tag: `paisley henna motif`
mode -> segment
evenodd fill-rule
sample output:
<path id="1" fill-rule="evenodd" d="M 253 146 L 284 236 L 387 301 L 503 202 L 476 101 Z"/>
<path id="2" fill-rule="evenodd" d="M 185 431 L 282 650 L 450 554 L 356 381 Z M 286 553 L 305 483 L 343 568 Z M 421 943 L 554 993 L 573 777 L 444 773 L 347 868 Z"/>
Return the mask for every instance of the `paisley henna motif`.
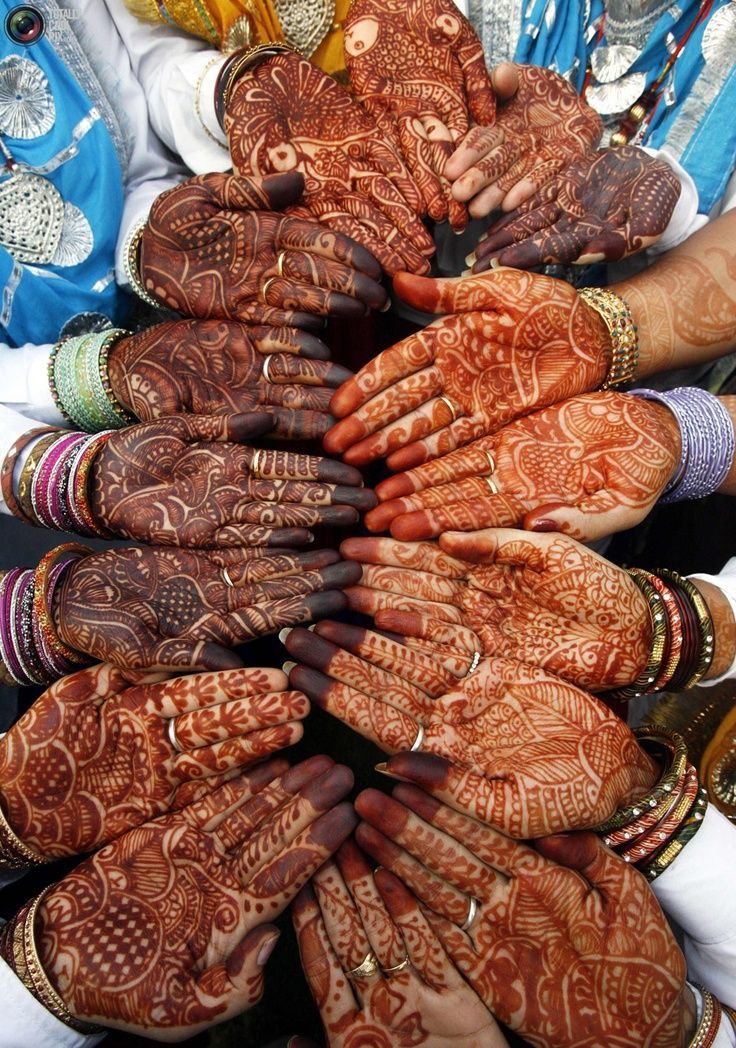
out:
<path id="1" fill-rule="evenodd" d="M 494 257 L 502 265 L 524 269 L 549 263 L 587 263 L 618 260 L 655 244 L 668 225 L 681 191 L 679 180 L 668 164 L 650 156 L 637 147 L 624 146 L 602 150 L 577 158 L 522 205 L 493 225 L 475 250 L 474 273 L 487 269 Z"/>
<path id="2" fill-rule="evenodd" d="M 448 955 L 495 1016 L 532 1043 L 547 1048 L 585 1048 L 588 1044 L 661 1048 L 687 1042 L 684 1021 L 685 962 L 655 898 L 643 877 L 588 834 L 546 840 L 537 852 L 441 804 L 412 786 L 400 785 L 391 799 L 373 789 L 362 792 L 355 805 L 365 821 L 357 830 L 358 841 L 382 866 L 398 875 L 428 908 L 426 912 Z M 479 905 L 468 932 L 461 930 L 471 896 Z"/>
<path id="3" fill-rule="evenodd" d="M 306 60 L 295 54 L 279 54 L 259 64 L 238 81 L 227 109 L 226 124 L 234 168 L 242 175 L 261 176 L 277 172 L 301 172 L 304 177 L 304 204 L 291 212 L 320 222 L 364 245 L 390 274 L 402 269 L 420 273 L 428 271 L 427 257 L 434 253 L 434 244 L 417 216 L 423 211 L 419 193 L 393 141 L 341 86 Z"/>
<path id="4" fill-rule="evenodd" d="M 344 453 L 345 461 L 358 465 L 387 454 L 392 469 L 408 469 L 492 432 L 521 415 L 594 389 L 605 379 L 611 354 L 610 338 L 600 318 L 565 281 L 503 268 L 478 277 L 432 280 L 401 273 L 395 280 L 395 291 L 418 310 L 451 313 L 380 354 L 333 394 L 331 412 L 342 419 L 325 437 L 324 447 L 330 453 Z"/>

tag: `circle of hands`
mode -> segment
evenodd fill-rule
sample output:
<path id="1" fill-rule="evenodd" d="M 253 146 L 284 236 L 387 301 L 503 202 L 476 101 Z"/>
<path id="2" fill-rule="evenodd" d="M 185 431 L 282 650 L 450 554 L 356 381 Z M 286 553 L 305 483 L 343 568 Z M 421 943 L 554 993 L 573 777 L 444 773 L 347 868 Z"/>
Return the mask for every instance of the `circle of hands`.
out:
<path id="1" fill-rule="evenodd" d="M 112 391 L 141 422 L 111 436 L 95 461 L 90 485 L 93 516 L 110 534 L 154 544 L 79 557 L 66 569 L 52 611 L 62 641 L 104 662 L 55 683 L 0 742 L 3 814 L 23 844 L 46 860 L 95 852 L 42 896 L 37 949 L 44 969 L 75 1018 L 174 1041 L 255 1004 L 279 931 L 272 923 L 290 903 L 304 969 L 331 1045 L 505 1045 L 498 1020 L 538 1045 L 630 1044 L 668 1047 L 681 1037 L 685 962 L 645 881 L 588 832 L 653 785 L 659 773 L 624 723 L 591 693 L 631 683 L 646 663 L 651 627 L 646 603 L 627 574 L 576 542 L 631 526 L 645 516 L 671 478 L 679 457 L 677 429 L 661 405 L 596 391 L 607 373 L 610 346 L 600 319 L 567 284 L 520 270 L 543 263 L 619 258 L 657 241 L 678 199 L 670 170 L 633 147 L 599 150 L 599 119 L 553 72 L 526 67 L 487 74 L 479 43 L 450 0 L 355 0 L 345 28 L 350 93 L 295 54 L 279 54 L 240 78 L 225 118 L 236 175 L 200 175 L 158 198 L 143 236 L 139 268 L 147 292 L 194 319 L 171 321 L 119 341 L 109 358 Z M 388 304 L 382 270 L 409 304 L 442 317 L 349 376 L 317 336 L 324 315 L 354 319 Z M 274 753 L 300 740 L 310 700 L 383 749 L 382 772 L 401 781 L 391 796 L 365 789 L 351 805 L 352 772 L 321 755 L 291 767 Z M 448 220 L 455 230 L 500 206 L 505 212 L 474 249 L 472 277 L 437 281 L 424 278 L 434 246 L 421 219 Z M 289 672 L 243 667 L 233 645 L 280 629 L 295 663 Z M 351 524 L 359 516 L 393 537 L 348 539 L 340 550 L 301 551 L 315 526 Z M 335 459 L 253 446 L 266 433 L 279 440 L 320 440 Z M 399 473 L 367 492 L 356 467 L 382 456 Z M 346 607 L 373 620 L 364 628 L 330 620 Z M 209 671 L 170 678 L 166 669 Z"/>

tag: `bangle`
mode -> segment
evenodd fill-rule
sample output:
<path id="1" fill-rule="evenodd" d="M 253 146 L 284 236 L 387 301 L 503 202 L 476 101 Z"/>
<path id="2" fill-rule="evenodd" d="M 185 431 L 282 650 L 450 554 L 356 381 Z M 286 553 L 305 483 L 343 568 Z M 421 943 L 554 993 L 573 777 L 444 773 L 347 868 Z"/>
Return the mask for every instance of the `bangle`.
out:
<path id="1" fill-rule="evenodd" d="M 703 987 L 698 985 L 697 988 L 703 999 L 703 1012 L 693 1037 L 689 1043 L 688 1048 L 711 1048 L 716 1038 L 720 1026 L 722 1015 L 721 1005 L 717 998 Z"/>
<path id="2" fill-rule="evenodd" d="M 609 390 L 631 381 L 635 373 L 638 362 L 639 350 L 637 332 L 630 309 L 621 297 L 609 289 L 588 287 L 579 289 L 578 293 L 585 303 L 600 315 L 608 331 L 612 347 L 612 359 L 608 373 L 599 390 Z"/>
<path id="3" fill-rule="evenodd" d="M 215 113 L 220 126 L 225 132 L 225 116 L 234 86 L 244 73 L 267 59 L 283 53 L 299 54 L 298 50 L 285 42 L 269 41 L 235 52 L 225 61 L 219 72 L 214 91 L 215 96 L 214 101 Z"/>
<path id="4" fill-rule="evenodd" d="M 86 432 L 93 433 L 110 428 L 120 428 L 135 421 L 115 399 L 110 386 L 107 365 L 109 350 L 114 343 L 127 334 L 123 329 L 115 329 L 66 339 L 56 347 L 49 365 L 49 375 L 53 385 L 55 399 L 60 411 L 76 426 Z"/>
<path id="5" fill-rule="evenodd" d="M 18 870 L 46 864 L 51 860 L 38 853 L 25 844 L 17 835 L 10 825 L 0 802 L 0 869 L 11 870 Z"/>
<path id="6" fill-rule="evenodd" d="M 139 260 L 139 252 L 142 239 L 147 223 L 147 219 L 133 228 L 129 234 L 124 246 L 123 255 L 123 261 L 124 275 L 131 288 L 140 299 L 157 310 L 165 307 L 163 303 L 158 302 L 145 288 L 140 275 Z"/>
<path id="7" fill-rule="evenodd" d="M 54 432 L 58 433 L 62 431 L 54 427 L 42 426 L 31 430 L 18 438 L 10 448 L 6 454 L 0 469 L 0 482 L 3 498 L 7 507 L 13 515 L 27 523 L 31 524 L 35 523 L 23 511 L 16 498 L 14 482 L 14 472 L 18 458 L 29 444 L 38 437 Z"/>
<path id="8" fill-rule="evenodd" d="M 59 439 L 68 434 L 68 431 L 59 429 L 44 437 L 40 438 L 31 450 L 27 457 L 20 474 L 17 486 L 17 497 L 19 505 L 27 520 L 35 526 L 42 526 L 34 511 L 31 496 L 31 486 L 34 473 L 45 454 Z"/>
<path id="9" fill-rule="evenodd" d="M 44 555 L 34 573 L 34 587 L 33 608 L 35 620 L 38 622 L 41 633 L 48 646 L 55 656 L 76 665 L 85 665 L 90 661 L 87 655 L 66 645 L 59 636 L 53 619 L 52 608 L 53 588 L 50 583 L 50 575 L 53 567 L 59 565 L 67 568 L 72 561 L 91 553 L 89 548 L 76 543 L 67 543 L 53 549 Z M 58 576 L 54 581 L 58 583 Z"/>
<path id="10" fill-rule="evenodd" d="M 215 57 L 209 60 L 202 70 L 196 82 L 195 89 L 195 101 L 194 103 L 195 113 L 200 124 L 206 135 L 222 149 L 229 153 L 227 144 L 220 141 L 209 129 L 204 120 L 201 108 L 201 93 L 204 81 L 211 68 L 218 62 L 222 62 L 223 58 L 221 54 L 217 54 Z"/>
<path id="11" fill-rule="evenodd" d="M 671 589 L 656 575 L 647 571 L 646 575 L 662 597 L 669 623 L 669 645 L 661 672 L 653 686 L 653 691 L 661 691 L 673 678 L 678 669 L 683 643 L 683 635 L 682 618 L 676 598 Z"/>
<path id="12" fill-rule="evenodd" d="M 658 852 L 654 856 L 648 864 L 640 869 L 642 873 L 651 882 L 667 869 L 696 834 L 702 824 L 708 805 L 708 797 L 706 788 L 700 785 L 695 801 L 680 828 L 673 838 Z"/>
<path id="13" fill-rule="evenodd" d="M 687 766 L 687 756 L 684 742 L 681 736 L 658 726 L 648 725 L 634 729 L 634 734 L 642 748 L 657 761 L 665 763 L 665 769 L 659 781 L 649 793 L 617 811 L 607 820 L 595 828 L 596 832 L 603 834 L 619 829 L 641 816 L 648 808 L 653 809 L 665 799 L 670 797 L 678 782 L 684 774 Z"/>
<path id="14" fill-rule="evenodd" d="M 699 648 L 695 665 L 691 672 L 679 686 L 683 691 L 692 688 L 704 677 L 711 665 L 715 647 L 715 637 L 713 621 L 705 599 L 695 585 L 688 579 L 669 569 L 658 569 L 657 573 L 667 581 L 675 591 L 680 590 L 690 604 L 694 612 L 697 625 Z"/>
<path id="15" fill-rule="evenodd" d="M 646 599 L 651 618 L 652 632 L 652 639 L 649 657 L 642 673 L 631 685 L 613 690 L 609 694 L 614 698 L 624 700 L 632 699 L 651 690 L 661 670 L 668 638 L 668 621 L 662 596 L 643 573 L 634 568 L 628 572 Z"/>
<path id="16" fill-rule="evenodd" d="M 96 435 L 80 450 L 72 466 L 69 484 L 69 504 L 78 526 L 79 533 L 105 538 L 110 537 L 110 533 L 98 523 L 91 509 L 89 494 L 89 479 L 92 466 L 98 454 L 112 434 L 108 431 Z"/>
<path id="17" fill-rule="evenodd" d="M 695 767 L 689 764 L 680 794 L 674 796 L 669 808 L 662 819 L 638 840 L 628 845 L 619 852 L 624 861 L 631 863 L 639 863 L 649 859 L 666 846 L 680 828 L 696 802 L 700 788 Z"/>

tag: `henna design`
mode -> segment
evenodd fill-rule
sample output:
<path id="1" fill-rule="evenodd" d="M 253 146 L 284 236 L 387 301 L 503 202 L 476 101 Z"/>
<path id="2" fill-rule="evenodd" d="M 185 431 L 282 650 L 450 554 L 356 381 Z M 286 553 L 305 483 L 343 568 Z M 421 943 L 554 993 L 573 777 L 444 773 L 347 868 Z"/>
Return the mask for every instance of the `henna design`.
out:
<path id="1" fill-rule="evenodd" d="M 650 156 L 638 147 L 625 146 L 603 150 L 577 158 L 518 208 L 492 225 L 475 250 L 474 272 L 481 272 L 489 267 L 494 257 L 502 265 L 524 269 L 549 263 L 588 263 L 617 260 L 649 247 L 659 239 L 668 225 L 681 191 L 679 179 L 668 164 Z"/>
<path id="2" fill-rule="evenodd" d="M 239 79 L 229 103 L 225 121 L 234 168 L 242 175 L 265 175 L 275 172 L 301 172 L 304 177 L 304 204 L 291 209 L 291 213 L 316 220 L 364 245 L 390 274 L 402 269 L 420 273 L 428 270 L 427 258 L 434 252 L 434 244 L 418 217 L 422 211 L 420 195 L 391 137 L 380 130 L 372 116 L 334 80 L 297 54 L 279 54 L 262 62 Z"/>
<path id="3" fill-rule="evenodd" d="M 335 613 L 346 605 L 342 593 L 332 591 L 356 580 L 358 570 L 354 565 L 336 564 L 332 551 L 268 556 L 267 551 L 225 550 L 206 554 L 155 548 L 119 548 L 81 558 L 68 567 L 54 599 L 54 619 L 59 634 L 71 647 L 124 668 L 147 667 L 195 668 L 221 670 L 242 665 L 239 658 L 227 648 L 298 622 Z M 235 587 L 226 584 L 221 569 L 227 568 Z M 254 558 L 260 559 L 255 576 L 249 569 Z"/>
<path id="4" fill-rule="evenodd" d="M 535 66 L 517 65 L 518 89 L 508 101 L 499 102 L 495 124 L 488 128 L 474 127 L 447 163 L 445 174 L 453 183 L 453 194 L 458 201 L 469 201 L 468 210 L 474 218 L 484 217 L 503 202 L 504 207 L 517 207 L 571 161 L 595 148 L 601 136 L 603 126 L 597 113 L 580 98 L 575 90 L 563 77 L 551 70 Z"/>
<path id="5" fill-rule="evenodd" d="M 606 376 L 611 352 L 609 336 L 600 318 L 566 282 L 504 268 L 480 277 L 432 280 L 402 274 L 395 280 L 395 290 L 406 302 L 425 311 L 452 313 L 376 356 L 334 394 L 329 408 L 341 421 L 325 436 L 324 449 L 358 465 L 385 454 L 392 469 L 407 469 L 495 431 L 519 416 L 596 388 Z"/>
<path id="6" fill-rule="evenodd" d="M 392 534 L 403 541 L 427 538 L 447 530 L 470 531 L 491 527 L 520 526 L 533 530 L 562 531 L 584 542 L 633 526 L 645 517 L 669 481 L 679 461 L 680 439 L 678 423 L 667 409 L 622 393 L 593 393 L 574 398 L 511 423 L 501 431 L 381 483 L 375 491 L 383 503 L 366 515 L 366 525 L 375 532 L 390 526 Z M 490 470 L 489 453 L 495 468 Z"/>
<path id="7" fill-rule="evenodd" d="M 450 958 L 495 1016 L 532 1043 L 547 1048 L 583 1048 L 591 1043 L 622 1046 L 633 1044 L 662 1048 L 684 1041 L 684 959 L 645 879 L 588 834 L 548 840 L 543 847 L 557 862 L 432 800 L 415 787 L 401 785 L 394 792 L 394 800 L 373 790 L 363 791 L 355 805 L 364 820 L 356 833 L 359 843 L 385 867 L 396 872 L 431 910 L 426 913 Z M 462 918 L 448 918 L 442 909 L 449 892 L 471 893 L 480 903 L 469 933 L 461 931 Z"/>
<path id="8" fill-rule="evenodd" d="M 353 785 L 349 769 L 333 769 L 316 778 L 324 764 L 319 757 L 286 773 L 266 804 L 260 794 L 252 798 L 246 780 L 236 780 L 191 807 L 141 826 L 116 839 L 50 889 L 39 908 L 39 952 L 44 969 L 74 1016 L 140 1034 L 178 1041 L 215 1022 L 220 1022 L 252 1006 L 262 995 L 263 967 L 279 932 L 271 924 L 307 879 L 352 831 L 356 820 L 350 804 L 332 805 Z M 285 833 L 274 842 L 268 819 L 279 818 Z M 250 813 L 251 800 L 258 802 L 254 819 Z M 319 802 L 320 789 L 328 800 Z"/>
<path id="9" fill-rule="evenodd" d="M 313 314 L 363 317 L 366 307 L 382 308 L 387 296 L 379 284 L 381 269 L 369 251 L 340 232 L 331 232 L 313 220 L 279 214 L 276 210 L 300 198 L 304 181 L 296 171 L 259 182 L 248 178 L 215 173 L 195 177 L 163 193 L 154 203 L 141 242 L 140 271 L 145 289 L 168 307 L 194 317 L 214 317 L 260 324 L 319 329 L 321 323 Z M 279 256 L 284 250 L 309 254 L 311 282 L 286 278 L 277 280 Z M 265 301 L 261 290 L 269 280 Z"/>
<path id="10" fill-rule="evenodd" d="M 415 179 L 430 217 L 438 222 L 449 219 L 454 229 L 462 230 L 467 222 L 466 208 L 452 197 L 449 184 L 442 171 L 454 145 L 467 134 L 472 119 L 483 125 L 494 123 L 495 95 L 485 64 L 482 47 L 471 26 L 451 0 L 382 0 L 356 0 L 351 6 L 345 28 L 345 57 L 352 90 L 368 111 L 377 117 L 389 115 L 408 167 Z"/>

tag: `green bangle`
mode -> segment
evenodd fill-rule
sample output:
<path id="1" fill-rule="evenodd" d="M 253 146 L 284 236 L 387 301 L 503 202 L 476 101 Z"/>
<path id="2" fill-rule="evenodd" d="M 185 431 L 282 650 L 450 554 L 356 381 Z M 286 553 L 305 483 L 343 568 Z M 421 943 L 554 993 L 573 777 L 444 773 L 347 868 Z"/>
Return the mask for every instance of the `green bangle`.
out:
<path id="1" fill-rule="evenodd" d="M 113 428 L 120 428 L 133 421 L 115 400 L 107 376 L 107 360 L 110 346 L 127 333 L 121 329 L 113 329 L 99 333 L 92 333 L 66 340 L 54 349 L 50 375 L 52 387 L 58 407 L 71 422 L 86 432 L 94 433 Z"/>

